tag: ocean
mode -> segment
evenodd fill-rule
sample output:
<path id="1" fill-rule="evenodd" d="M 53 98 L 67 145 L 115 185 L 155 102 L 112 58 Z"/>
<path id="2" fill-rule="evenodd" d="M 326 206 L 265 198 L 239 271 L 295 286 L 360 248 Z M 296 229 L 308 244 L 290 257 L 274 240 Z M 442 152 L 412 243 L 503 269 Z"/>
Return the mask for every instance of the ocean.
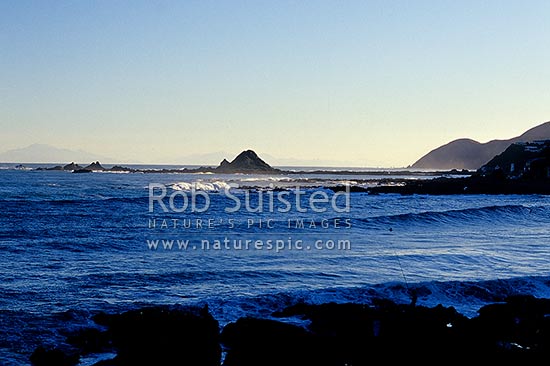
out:
<path id="1" fill-rule="evenodd" d="M 231 175 L 172 173 L 99 173 L 76 174 L 60 171 L 39 171 L 4 165 L 0 170 L 0 365 L 30 365 L 29 356 L 38 345 L 59 345 L 72 330 L 91 325 L 90 316 L 99 311 L 116 312 L 157 304 L 206 305 L 222 326 L 246 315 L 269 317 L 272 312 L 296 303 L 352 302 L 367 303 L 382 297 L 407 304 L 411 288 L 419 294 L 417 304 L 453 306 L 461 313 L 472 318 L 480 307 L 513 294 L 529 294 L 539 297 L 550 297 L 550 197 L 537 195 L 466 195 L 438 196 L 349 193 L 337 194 L 330 186 L 371 185 L 384 178 L 403 177 L 389 171 L 387 175 L 372 174 L 371 169 L 348 175 L 342 174 Z M 97 360 L 93 355 L 81 361 L 84 366 Z"/>

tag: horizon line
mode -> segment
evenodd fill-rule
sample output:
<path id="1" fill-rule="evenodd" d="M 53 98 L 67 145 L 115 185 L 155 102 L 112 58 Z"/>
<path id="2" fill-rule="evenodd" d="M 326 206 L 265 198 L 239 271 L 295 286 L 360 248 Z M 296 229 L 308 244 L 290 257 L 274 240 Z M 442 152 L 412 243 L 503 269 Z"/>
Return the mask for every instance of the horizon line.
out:
<path id="1" fill-rule="evenodd" d="M 0 161 L 0 164 L 12 164 L 19 165 L 30 164 L 34 165 L 45 164 L 56 166 L 61 165 L 61 166 L 73 163 L 80 165 L 83 164 L 89 164 L 97 162 L 103 165 L 109 165 L 114 166 L 118 165 L 161 166 L 170 166 L 193 167 L 209 167 L 216 168 L 220 164 L 197 164 L 175 163 L 153 163 L 131 162 L 112 162 L 102 163 L 99 159 L 84 163 L 75 161 L 65 162 L 38 162 L 6 161 Z M 412 165 L 406 166 L 393 167 L 389 166 L 363 166 L 341 165 L 273 165 L 269 164 L 274 168 L 316 168 L 361 169 L 410 169 Z M 426 169 L 418 169 L 418 171 L 423 171 Z"/>

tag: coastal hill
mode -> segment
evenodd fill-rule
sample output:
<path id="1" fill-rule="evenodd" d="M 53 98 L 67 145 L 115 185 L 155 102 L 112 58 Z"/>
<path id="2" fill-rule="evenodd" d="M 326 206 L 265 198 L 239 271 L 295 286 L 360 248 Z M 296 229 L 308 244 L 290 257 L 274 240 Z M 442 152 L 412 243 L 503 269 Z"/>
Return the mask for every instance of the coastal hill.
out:
<path id="1" fill-rule="evenodd" d="M 462 178 L 455 178 L 443 177 L 425 180 L 421 179 L 407 181 L 401 185 L 381 185 L 362 190 L 371 193 L 429 194 L 445 195 L 456 194 L 537 194 L 550 195 L 550 139 L 531 142 L 520 142 L 512 144 L 502 153 L 496 156 L 470 176 Z"/>
<path id="2" fill-rule="evenodd" d="M 465 138 L 455 140 L 447 144 L 433 150 L 414 163 L 410 168 L 419 169 L 432 169 L 441 170 L 456 169 L 477 170 L 497 155 L 501 153 L 513 143 L 522 142 L 529 142 L 537 140 L 545 140 L 550 139 L 550 122 L 546 122 L 529 130 L 517 137 L 506 140 L 493 140 L 486 143 L 481 143 L 474 140 Z"/>
<path id="3" fill-rule="evenodd" d="M 496 156 L 479 170 L 479 173 L 486 175 L 500 175 L 512 179 L 526 178 L 533 179 L 550 179 L 550 140 L 524 143 L 515 143 L 511 145 L 502 153 Z"/>

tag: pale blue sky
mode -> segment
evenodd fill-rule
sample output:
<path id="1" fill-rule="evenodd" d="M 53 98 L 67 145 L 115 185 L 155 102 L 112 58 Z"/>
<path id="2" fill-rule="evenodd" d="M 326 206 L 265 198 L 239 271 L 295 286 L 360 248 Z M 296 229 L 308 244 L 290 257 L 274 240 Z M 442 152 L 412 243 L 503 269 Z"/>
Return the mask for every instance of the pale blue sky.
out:
<path id="1" fill-rule="evenodd" d="M 132 160 L 156 163 L 173 162 L 174 157 L 218 151 L 238 152 L 249 148 L 281 158 L 336 160 L 345 165 L 397 167 L 409 165 L 426 152 L 453 139 L 466 136 L 482 141 L 511 137 L 550 119 L 550 3 L 546 1 L 142 1 L 0 1 L 0 151 L 36 143 L 92 151 L 127 161 Z"/>

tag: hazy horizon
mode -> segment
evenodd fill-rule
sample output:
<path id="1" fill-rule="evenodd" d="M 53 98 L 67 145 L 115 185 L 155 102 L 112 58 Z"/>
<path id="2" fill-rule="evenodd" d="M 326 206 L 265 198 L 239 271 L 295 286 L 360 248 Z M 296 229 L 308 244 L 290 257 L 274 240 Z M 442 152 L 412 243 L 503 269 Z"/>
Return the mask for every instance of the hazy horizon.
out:
<path id="1" fill-rule="evenodd" d="M 182 155 L 178 156 L 174 154 L 171 158 L 164 161 L 145 162 L 134 159 L 123 160 L 79 149 L 75 150 L 66 149 L 44 144 L 35 143 L 23 148 L 0 152 L 0 163 L 53 164 L 65 164 L 70 161 L 79 163 L 100 161 L 109 165 L 122 164 L 138 165 L 177 166 L 217 166 L 222 160 L 226 159 L 230 161 L 240 153 L 248 148 L 236 152 L 218 151 L 212 151 L 202 154 Z M 280 167 L 312 167 L 368 169 L 401 169 L 413 166 L 441 148 L 451 143 L 459 143 L 465 140 L 473 141 L 466 136 L 446 143 L 427 152 L 422 156 L 405 166 L 373 166 L 357 165 L 351 161 L 343 161 L 316 159 L 310 160 L 295 158 L 276 157 L 263 151 L 255 152 L 270 165 Z M 542 138 L 548 134 L 548 129 L 550 125 L 550 121 L 529 129 L 519 136 L 513 136 L 506 139 L 495 139 L 478 143 L 483 144 L 498 141 L 508 141 L 513 142 L 518 138 L 525 136 L 531 136 L 530 138 Z M 454 159 L 449 156 L 444 159 Z"/>
<path id="2" fill-rule="evenodd" d="M 20 149 L 15 149 L 4 152 L 0 151 L 0 164 L 65 164 L 73 162 L 80 164 L 87 164 L 92 162 L 99 161 L 103 164 L 108 165 L 120 164 L 137 165 L 164 166 L 217 166 L 224 158 L 230 161 L 240 153 L 215 152 L 202 154 L 194 154 L 170 161 L 160 162 L 146 162 L 134 160 L 119 160 L 82 150 L 71 150 L 63 148 L 59 148 L 49 145 L 36 143 Z M 326 160 L 304 160 L 288 158 L 280 158 L 264 153 L 259 152 L 258 156 L 272 166 L 277 167 L 311 167 L 344 168 L 380 168 L 384 169 L 403 168 L 405 167 L 362 166 L 346 165 L 345 162 L 341 162 Z M 23 152 L 22 156 L 35 156 L 39 155 L 44 158 L 21 158 L 21 156 L 4 159 L 4 157 L 14 153 L 19 153 Z M 62 158 L 58 154 L 64 154 Z"/>
<path id="3" fill-rule="evenodd" d="M 481 142 L 514 137 L 550 119 L 550 71 L 545 62 L 549 59 L 550 3 L 543 1 L 518 2 L 384 1 L 315 2 L 307 3 L 284 1 L 273 3 L 201 1 L 170 2 L 124 1 L 111 2 L 18 1 L 0 3 L 1 44 L 0 75 L 3 81 L 0 91 L 0 153 L 38 143 L 76 151 L 83 150 L 121 162 L 137 161 L 148 164 L 171 164 L 183 157 L 201 156 L 213 152 L 238 153 L 246 148 L 282 160 L 357 167 L 406 167 L 431 150 L 454 139 L 465 137 Z"/>

